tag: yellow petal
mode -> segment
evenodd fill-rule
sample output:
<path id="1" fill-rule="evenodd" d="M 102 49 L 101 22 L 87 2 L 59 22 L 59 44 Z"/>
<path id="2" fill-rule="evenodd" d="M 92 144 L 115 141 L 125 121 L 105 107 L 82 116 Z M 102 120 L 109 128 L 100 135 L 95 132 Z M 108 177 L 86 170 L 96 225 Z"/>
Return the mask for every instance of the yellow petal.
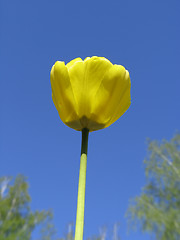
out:
<path id="1" fill-rule="evenodd" d="M 68 70 L 77 62 L 82 61 L 80 62 L 84 61 L 82 59 L 78 57 L 79 58 L 76 58 L 72 60 L 68 63 L 67 62 L 66 66 Z"/>
<path id="2" fill-rule="evenodd" d="M 68 69 L 74 95 L 77 101 L 78 107 L 78 114 L 80 118 L 84 117 L 84 116 L 89 119 L 91 114 L 91 110 L 93 103 L 94 97 L 97 91 L 106 72 L 109 68 L 113 66 L 111 62 L 105 58 L 101 57 L 93 57 L 91 58 L 87 58 L 83 61 L 85 62 L 75 60 L 77 61 L 72 65 L 72 67 Z"/>
<path id="3" fill-rule="evenodd" d="M 84 81 L 85 81 L 87 86 L 88 92 L 90 98 L 94 97 L 100 85 L 105 74 L 113 65 L 110 61 L 103 57 L 97 57 L 95 56 L 91 58 L 87 58 L 84 60 L 85 66 L 85 72 Z M 92 99 L 89 99 L 90 103 Z"/>
<path id="4" fill-rule="evenodd" d="M 105 75 L 98 90 L 94 99 L 94 102 L 92 110 L 92 120 L 105 124 L 105 127 L 107 127 L 113 123 L 115 121 L 126 111 L 130 104 L 130 80 L 129 75 L 123 66 L 117 65 L 113 65 Z"/>
<path id="5" fill-rule="evenodd" d="M 85 110 L 87 107 L 87 105 L 85 101 L 84 95 L 86 95 L 85 89 L 84 72 L 84 62 L 82 61 L 75 61 L 71 68 L 70 66 L 68 69 L 68 71 L 72 88 L 73 93 L 75 98 L 75 100 L 77 103 L 77 112 L 79 119 L 85 115 Z"/>
<path id="6" fill-rule="evenodd" d="M 57 109 L 61 119 L 66 125 L 68 121 L 78 119 L 76 112 L 76 103 L 73 94 L 67 69 L 64 63 L 64 62 L 57 61 L 53 67 L 52 68 L 50 77 L 51 81 L 52 91 L 52 95 L 54 103 Z"/>
<path id="7" fill-rule="evenodd" d="M 124 90 L 122 96 L 122 97 L 116 107 L 116 109 L 111 119 L 107 125 L 106 127 L 110 126 L 113 123 L 118 119 L 126 112 L 129 107 L 131 103 L 131 94 L 130 96 L 131 83 L 129 73 L 126 69 L 126 72 L 124 80 Z"/>

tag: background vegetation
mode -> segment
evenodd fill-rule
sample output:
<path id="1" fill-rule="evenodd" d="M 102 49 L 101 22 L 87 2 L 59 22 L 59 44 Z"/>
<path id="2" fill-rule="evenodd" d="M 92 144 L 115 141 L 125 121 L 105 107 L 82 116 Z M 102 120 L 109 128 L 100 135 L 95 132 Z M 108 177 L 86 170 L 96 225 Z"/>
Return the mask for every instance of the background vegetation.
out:
<path id="1" fill-rule="evenodd" d="M 130 228 L 140 228 L 142 232 L 148 232 L 158 240 L 176 240 L 180 239 L 180 134 L 176 134 L 174 138 L 169 141 L 164 140 L 160 143 L 156 141 L 149 141 L 148 146 L 148 155 L 144 162 L 145 166 L 146 182 L 141 194 L 130 201 L 130 205 L 127 214 L 129 224 Z M 74 228 L 73 224 L 69 224 L 67 233 L 64 237 L 60 238 L 57 237 L 55 228 L 53 224 L 53 215 L 50 210 L 36 211 L 32 211 L 30 205 L 31 199 L 28 190 L 28 184 L 26 178 L 19 174 L 15 179 L 8 177 L 4 177 L 0 178 L 0 240 L 31 240 L 34 230 L 39 231 L 39 240 L 72 240 L 74 235 Z M 103 240 L 107 239 L 107 228 L 101 228 L 98 236 L 93 236 L 87 239 L 90 240 Z M 112 240 L 120 240 L 118 233 L 119 225 L 115 223 L 112 236 Z"/>

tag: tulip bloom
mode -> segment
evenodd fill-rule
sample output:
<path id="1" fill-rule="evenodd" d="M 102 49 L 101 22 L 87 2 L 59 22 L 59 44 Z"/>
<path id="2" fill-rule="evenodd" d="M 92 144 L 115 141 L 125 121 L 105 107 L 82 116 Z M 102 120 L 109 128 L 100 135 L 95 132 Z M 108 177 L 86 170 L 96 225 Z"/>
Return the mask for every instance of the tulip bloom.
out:
<path id="1" fill-rule="evenodd" d="M 82 132 L 82 141 L 80 166 L 78 192 L 77 209 L 76 221 L 75 240 L 83 240 L 84 216 L 85 195 L 86 173 L 87 159 L 88 137 L 89 132 L 105 128 L 109 126 L 113 123 L 129 108 L 131 99 L 130 94 L 130 88 L 131 84 L 128 71 L 122 65 L 113 65 L 110 61 L 103 57 L 95 57 L 89 58 L 88 56 L 84 61 L 80 58 L 75 59 L 66 64 L 63 62 L 57 61 L 52 68 L 50 76 L 52 89 L 52 97 L 61 119 L 66 125 L 74 129 Z"/>
<path id="2" fill-rule="evenodd" d="M 110 125 L 116 121 L 129 108 L 131 100 L 130 93 L 131 82 L 128 71 L 122 65 L 113 65 L 110 61 L 103 57 L 87 57 L 84 61 L 80 58 L 76 58 L 65 65 L 65 62 L 57 61 L 52 68 L 50 76 L 52 89 L 52 97 L 61 119 L 66 125 L 76 130 L 80 131 L 86 127 L 90 132 L 108 127 Z"/>

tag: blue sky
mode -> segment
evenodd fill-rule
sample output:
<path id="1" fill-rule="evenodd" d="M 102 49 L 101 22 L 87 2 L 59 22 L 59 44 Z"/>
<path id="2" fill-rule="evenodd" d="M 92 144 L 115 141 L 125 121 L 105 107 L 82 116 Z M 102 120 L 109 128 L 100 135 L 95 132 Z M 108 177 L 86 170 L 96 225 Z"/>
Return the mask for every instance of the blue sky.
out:
<path id="1" fill-rule="evenodd" d="M 180 70 L 180 33 L 179 29 L 180 15 L 180 0 L 122 1 L 118 0 L 106 1 L 99 0 L 85 1 L 45 1 L 2 0 L 0 4 L 0 101 L 0 176 L 8 175 L 15 176 L 20 172 L 28 177 L 33 209 L 52 209 L 54 213 L 54 223 L 61 237 L 70 221 L 75 223 L 77 189 L 80 154 L 81 133 L 66 127 L 61 121 L 51 98 L 50 70 L 55 61 L 60 60 L 67 62 L 76 57 L 103 56 L 107 58 L 114 64 L 120 64 L 126 67 L 130 73 L 132 84 L 132 103 L 128 111 L 115 123 L 106 129 L 91 133 L 89 139 L 85 218 L 85 228 L 84 233 L 85 239 L 89 236 L 96 234 L 100 226 L 105 225 L 111 229 L 114 222 L 120 222 L 120 228 L 119 233 L 122 240 L 149 240 L 149 235 L 143 235 L 139 232 L 127 234 L 127 224 L 124 216 L 130 199 L 138 195 L 145 183 L 143 160 L 147 155 L 146 138 L 161 140 L 162 138 L 170 139 L 179 128 L 180 116 L 179 108 Z"/>

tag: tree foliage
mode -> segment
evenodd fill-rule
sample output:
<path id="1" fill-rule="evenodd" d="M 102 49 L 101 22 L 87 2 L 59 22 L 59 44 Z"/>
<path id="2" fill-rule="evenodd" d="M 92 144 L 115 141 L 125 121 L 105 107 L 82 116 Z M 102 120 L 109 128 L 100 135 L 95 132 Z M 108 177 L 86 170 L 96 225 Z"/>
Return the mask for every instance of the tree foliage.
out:
<path id="1" fill-rule="evenodd" d="M 168 142 L 169 141 L 164 141 L 161 143 L 154 141 L 149 142 L 149 155 L 145 162 L 146 178 L 147 182 L 145 186 L 142 191 L 141 195 L 137 197 L 132 201 L 128 210 L 128 216 L 131 226 L 139 227 L 143 231 L 153 233 L 157 240 L 180 240 L 180 134 L 176 134 L 174 138 Z"/>
<path id="2" fill-rule="evenodd" d="M 33 232 L 36 227 L 40 225 L 41 236 L 39 240 L 48 240 L 53 239 L 54 232 L 54 228 L 51 222 L 52 217 L 52 213 L 49 211 L 32 211 L 30 207 L 30 203 L 31 199 L 28 193 L 28 185 L 25 179 L 26 178 L 19 174 L 13 182 L 13 178 L 5 177 L 0 178 L 0 240 L 30 240 Z"/>
<path id="3" fill-rule="evenodd" d="M 40 232 L 38 239 L 37 238 L 34 240 L 74 240 L 74 226 L 72 223 L 68 224 L 68 229 L 63 238 L 57 238 L 55 228 L 52 222 L 52 213 L 49 211 L 32 211 L 30 207 L 31 198 L 28 192 L 28 184 L 25 177 L 20 175 L 14 179 L 10 177 L 4 177 L 0 178 L 0 240 L 31 240 L 33 231 L 38 227 Z M 98 235 L 88 238 L 88 240 L 107 240 L 106 228 L 100 228 L 100 231 Z M 113 231 L 113 240 L 119 240 L 118 231 L 118 224 L 115 224 Z"/>

